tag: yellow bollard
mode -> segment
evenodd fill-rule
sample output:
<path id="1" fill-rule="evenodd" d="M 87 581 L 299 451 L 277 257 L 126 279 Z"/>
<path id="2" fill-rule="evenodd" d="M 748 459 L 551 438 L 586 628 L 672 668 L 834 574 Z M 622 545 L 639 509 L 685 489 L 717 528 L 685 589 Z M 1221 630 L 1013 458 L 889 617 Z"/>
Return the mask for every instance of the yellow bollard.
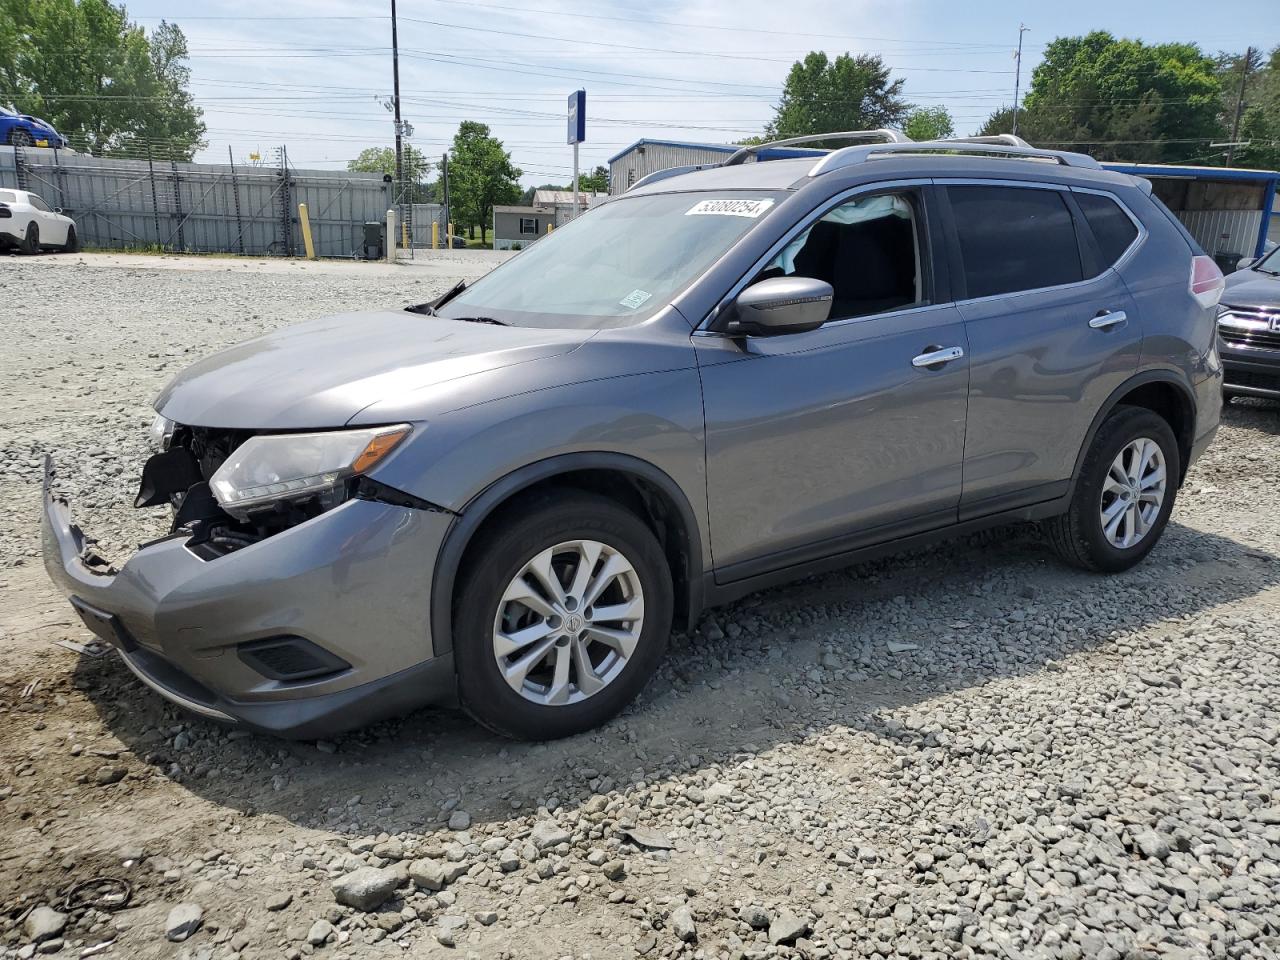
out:
<path id="1" fill-rule="evenodd" d="M 454 235 L 454 226 L 452 222 L 448 222 L 446 229 L 446 247 L 452 250 L 452 239 Z"/>
<path id="2" fill-rule="evenodd" d="M 305 203 L 300 203 L 298 207 L 300 224 L 304 245 L 306 258 L 310 260 L 316 260 L 317 258 L 315 253 L 307 206 Z"/>
<path id="3" fill-rule="evenodd" d="M 432 225 L 432 240 L 431 242 L 433 251 L 434 250 L 438 249 L 439 243 L 439 223 L 433 220 Z"/>
<path id="4" fill-rule="evenodd" d="M 407 219 L 402 219 L 401 222 L 402 248 L 409 249 L 410 245 L 408 230 Z"/>
<path id="5" fill-rule="evenodd" d="M 554 226 L 551 222 L 547 222 L 546 233 L 549 234 L 553 232 Z"/>

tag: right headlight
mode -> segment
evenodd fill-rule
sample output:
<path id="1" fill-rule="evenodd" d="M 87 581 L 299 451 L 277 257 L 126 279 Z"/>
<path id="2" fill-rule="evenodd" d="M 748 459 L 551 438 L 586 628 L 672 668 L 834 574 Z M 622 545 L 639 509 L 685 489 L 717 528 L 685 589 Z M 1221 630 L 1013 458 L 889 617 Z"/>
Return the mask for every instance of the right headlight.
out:
<path id="1" fill-rule="evenodd" d="M 210 487 L 217 501 L 226 512 L 243 520 L 255 510 L 278 502 L 325 494 L 338 490 L 349 478 L 367 471 L 388 455 L 412 431 L 409 424 L 398 424 L 393 426 L 326 432 L 253 436 L 244 442 L 227 458 L 210 479 Z"/>

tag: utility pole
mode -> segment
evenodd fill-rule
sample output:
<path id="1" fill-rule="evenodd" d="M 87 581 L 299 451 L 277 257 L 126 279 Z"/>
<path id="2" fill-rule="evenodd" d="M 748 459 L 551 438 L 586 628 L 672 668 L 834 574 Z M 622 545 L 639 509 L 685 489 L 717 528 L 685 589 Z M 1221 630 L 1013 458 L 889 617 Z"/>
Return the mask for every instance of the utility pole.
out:
<path id="1" fill-rule="evenodd" d="M 403 202 L 404 194 L 402 144 L 402 129 L 398 57 L 398 43 L 396 5 L 396 0 L 391 0 L 391 18 L 393 61 L 393 106 L 395 129 L 395 176 L 396 188 L 399 195 L 396 199 L 397 204 Z M 389 242 L 394 242 L 394 238 L 389 238 Z"/>
<path id="2" fill-rule="evenodd" d="M 443 188 L 443 218 L 446 225 L 446 244 L 451 245 L 452 241 L 448 234 L 447 225 L 452 222 L 449 191 L 448 168 L 448 155 L 446 153 L 442 155 L 441 166 L 441 176 Z"/>
<path id="3" fill-rule="evenodd" d="M 1233 161 L 1234 151 L 1238 141 L 1244 103 L 1244 97 L 1247 80 L 1251 65 L 1252 47 L 1246 49 L 1242 63 L 1240 83 L 1234 115 L 1232 131 L 1226 157 L 1226 166 L 1230 167 Z"/>
<path id="4" fill-rule="evenodd" d="M 1029 30 L 1024 24 L 1020 23 L 1019 30 L 1017 51 L 1015 55 L 1016 66 L 1015 79 L 1015 92 L 1013 108 L 1012 133 L 1017 136 L 1018 130 L 1020 86 L 1022 56 L 1023 34 Z"/>

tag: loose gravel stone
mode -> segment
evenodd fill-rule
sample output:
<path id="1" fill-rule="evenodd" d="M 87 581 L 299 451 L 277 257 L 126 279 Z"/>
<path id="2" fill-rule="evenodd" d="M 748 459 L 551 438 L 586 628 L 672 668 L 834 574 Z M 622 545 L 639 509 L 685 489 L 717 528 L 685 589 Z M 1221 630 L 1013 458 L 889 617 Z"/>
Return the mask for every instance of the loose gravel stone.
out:
<path id="1" fill-rule="evenodd" d="M 23 930 L 27 939 L 33 942 L 38 943 L 56 937 L 62 933 L 67 924 L 68 916 L 47 906 L 38 906 L 28 914 L 23 924 Z"/>
<path id="2" fill-rule="evenodd" d="M 368 867 L 362 867 L 334 881 L 331 885 L 333 896 L 338 903 L 363 911 L 375 910 L 394 893 L 400 882 L 400 876 L 394 871 Z"/>
<path id="3" fill-rule="evenodd" d="M 182 942 L 189 938 L 201 925 L 204 914 L 203 908 L 199 905 L 194 903 L 183 903 L 175 906 L 169 911 L 165 924 L 165 935 L 168 940 L 174 942 Z"/>

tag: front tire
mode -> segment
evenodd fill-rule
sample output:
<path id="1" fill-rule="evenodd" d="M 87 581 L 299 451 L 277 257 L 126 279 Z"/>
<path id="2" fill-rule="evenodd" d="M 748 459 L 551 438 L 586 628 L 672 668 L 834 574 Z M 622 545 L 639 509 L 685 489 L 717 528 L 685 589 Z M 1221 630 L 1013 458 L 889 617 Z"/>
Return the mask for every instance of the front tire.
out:
<path id="1" fill-rule="evenodd" d="M 34 139 L 28 131 L 20 129 L 15 129 L 10 131 L 9 140 L 10 145 L 17 147 L 29 147 L 34 143 Z"/>
<path id="2" fill-rule="evenodd" d="M 62 250 L 67 253 L 74 253 L 79 252 L 81 248 L 77 232 L 75 227 L 71 225 L 68 229 L 67 239 Z"/>
<path id="3" fill-rule="evenodd" d="M 460 702 L 472 717 L 495 733 L 515 739 L 546 740 L 568 736 L 596 727 L 618 713 L 644 686 L 665 654 L 672 618 L 672 581 L 666 559 L 654 534 L 633 514 L 602 496 L 562 490 L 533 495 L 504 510 L 470 548 L 454 612 L 455 656 Z"/>
<path id="4" fill-rule="evenodd" d="M 1067 512 L 1046 522 L 1048 537 L 1056 552 L 1067 562 L 1087 570 L 1111 573 L 1123 571 L 1140 562 L 1158 543 L 1172 511 L 1181 474 L 1180 452 L 1171 427 L 1164 418 L 1145 408 L 1119 406 L 1101 425 L 1087 454 Z"/>

